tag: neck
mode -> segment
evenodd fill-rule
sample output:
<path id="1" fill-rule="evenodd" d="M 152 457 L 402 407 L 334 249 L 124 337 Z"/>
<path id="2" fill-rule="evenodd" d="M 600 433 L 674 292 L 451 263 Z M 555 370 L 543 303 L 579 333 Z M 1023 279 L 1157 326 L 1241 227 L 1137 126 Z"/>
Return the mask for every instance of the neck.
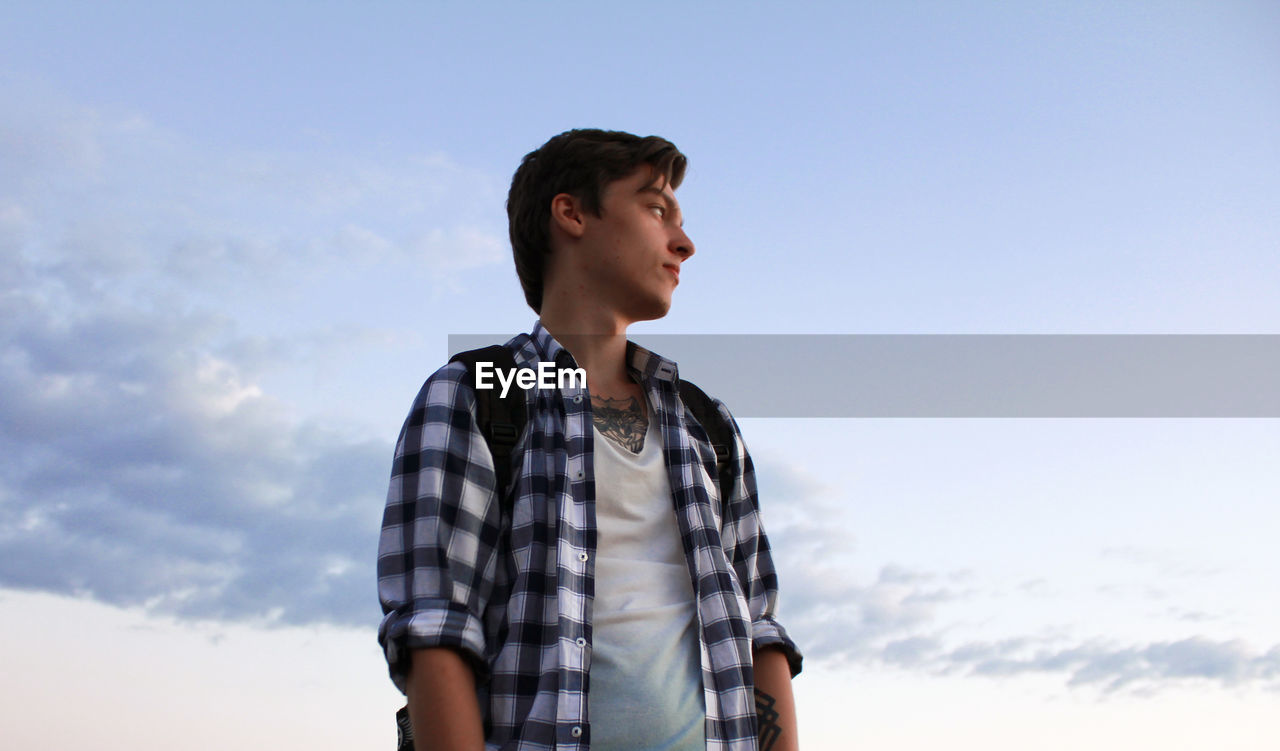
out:
<path id="1" fill-rule="evenodd" d="M 595 384 L 594 393 L 601 387 L 607 389 L 629 381 L 626 369 L 626 323 L 613 312 L 600 307 L 590 307 L 569 302 L 574 297 L 567 295 L 556 295 L 545 298 L 540 317 L 543 327 L 572 354 L 578 365 L 586 371 L 589 384 Z"/>

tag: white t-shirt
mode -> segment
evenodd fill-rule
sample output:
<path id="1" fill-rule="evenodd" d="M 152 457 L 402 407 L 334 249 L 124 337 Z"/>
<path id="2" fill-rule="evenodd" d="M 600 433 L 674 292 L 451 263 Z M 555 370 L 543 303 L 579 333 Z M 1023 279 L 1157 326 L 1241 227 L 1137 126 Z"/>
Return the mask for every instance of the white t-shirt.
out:
<path id="1" fill-rule="evenodd" d="M 594 431 L 597 541 L 593 614 L 593 646 L 589 677 L 589 710 L 592 751 L 705 751 L 705 712 L 702 688 L 696 604 L 681 540 L 662 452 L 661 433 L 652 418 L 640 454 L 634 454 Z"/>

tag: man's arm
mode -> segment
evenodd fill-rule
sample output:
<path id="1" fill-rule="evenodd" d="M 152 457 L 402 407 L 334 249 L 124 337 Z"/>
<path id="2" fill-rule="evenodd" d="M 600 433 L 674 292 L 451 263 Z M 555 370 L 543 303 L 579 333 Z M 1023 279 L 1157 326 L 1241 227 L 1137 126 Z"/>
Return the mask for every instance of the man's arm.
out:
<path id="1" fill-rule="evenodd" d="M 753 664 L 755 679 L 755 695 L 759 734 L 759 751 L 798 751 L 799 747 L 794 697 L 791 684 L 791 674 L 786 655 L 780 648 L 767 646 L 753 653 Z"/>
<path id="2" fill-rule="evenodd" d="M 475 405 L 464 365 L 455 363 L 434 372 L 418 395 L 398 439 L 379 544 L 378 591 L 384 614 L 378 637 L 386 654 L 393 682 L 407 695 L 417 749 L 482 749 L 484 728 L 476 696 L 476 671 L 483 671 L 488 638 L 481 617 L 494 588 L 493 570 L 501 521 L 491 462 L 475 420 Z"/>
<path id="3" fill-rule="evenodd" d="M 736 422 L 722 402 L 716 401 L 721 416 L 732 428 L 734 436 L 733 453 L 737 478 L 725 507 L 725 519 L 721 531 L 726 551 L 744 589 L 752 621 L 752 654 L 758 734 L 758 748 L 762 751 L 799 751 L 794 697 L 791 684 L 792 676 L 800 672 L 802 658 L 794 643 L 774 617 L 777 605 L 778 585 L 769 544 L 759 517 L 759 503 L 752 462 Z"/>
<path id="4" fill-rule="evenodd" d="M 406 687 L 410 717 L 413 729 L 415 751 L 484 751 L 483 724 L 475 692 L 475 680 L 471 667 L 460 654 L 449 648 L 413 649 Z"/>

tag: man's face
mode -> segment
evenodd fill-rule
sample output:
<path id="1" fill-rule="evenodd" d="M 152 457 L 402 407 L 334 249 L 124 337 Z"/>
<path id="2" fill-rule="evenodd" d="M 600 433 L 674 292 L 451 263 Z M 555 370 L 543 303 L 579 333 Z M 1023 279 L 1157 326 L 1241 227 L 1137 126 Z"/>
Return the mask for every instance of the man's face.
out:
<path id="1" fill-rule="evenodd" d="M 584 239 L 589 250 L 582 261 L 589 265 L 589 277 L 598 281 L 601 298 L 630 322 L 660 318 L 669 311 L 674 290 L 678 284 L 681 264 L 694 253 L 694 245 L 682 228 L 683 217 L 673 191 L 660 176 L 656 182 L 650 168 L 643 166 L 631 175 L 608 184 L 601 195 L 601 217 L 588 216 Z"/>

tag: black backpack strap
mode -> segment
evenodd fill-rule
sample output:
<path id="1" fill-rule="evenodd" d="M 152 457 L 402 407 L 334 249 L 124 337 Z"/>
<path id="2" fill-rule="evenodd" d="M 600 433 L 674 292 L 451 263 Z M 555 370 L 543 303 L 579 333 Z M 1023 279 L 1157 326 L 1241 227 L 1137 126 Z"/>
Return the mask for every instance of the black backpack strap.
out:
<path id="1" fill-rule="evenodd" d="M 732 427 L 718 410 L 713 400 L 701 389 L 693 383 L 683 379 L 678 382 L 678 388 L 681 400 L 701 425 L 706 433 L 715 451 L 717 462 L 717 478 L 722 504 L 727 505 L 733 488 L 734 476 L 733 467 L 730 459 L 734 436 Z"/>
<path id="2" fill-rule="evenodd" d="M 485 438 L 493 458 L 499 496 L 505 504 L 511 485 L 511 460 L 515 445 L 523 431 L 527 420 L 527 410 L 524 390 L 512 383 L 504 399 L 500 389 L 475 389 L 478 427 Z M 513 353 L 503 345 L 494 345 L 489 347 L 461 352 L 451 357 L 450 362 L 463 362 L 467 367 L 471 385 L 474 390 L 476 366 L 478 362 L 492 363 L 494 368 L 511 371 L 517 368 Z"/>

